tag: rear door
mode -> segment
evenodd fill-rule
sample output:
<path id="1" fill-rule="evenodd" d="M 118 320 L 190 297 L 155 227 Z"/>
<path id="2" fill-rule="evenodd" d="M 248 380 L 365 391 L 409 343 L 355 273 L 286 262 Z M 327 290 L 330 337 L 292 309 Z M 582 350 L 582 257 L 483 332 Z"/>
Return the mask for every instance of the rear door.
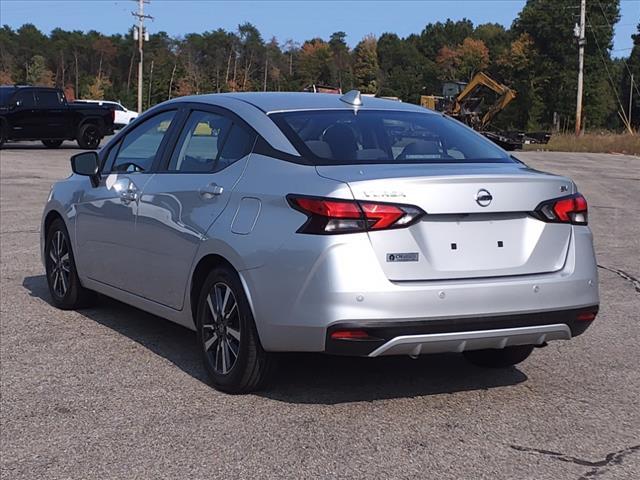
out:
<path id="1" fill-rule="evenodd" d="M 251 129 L 225 111 L 206 107 L 199 107 L 190 112 L 166 164 L 145 186 L 139 204 L 136 229 L 136 243 L 146 246 L 139 253 L 138 261 L 145 265 L 144 274 L 136 286 L 139 295 L 175 309 L 181 309 L 188 278 L 197 249 L 210 227 L 227 206 L 235 186 L 244 170 L 256 137 Z M 230 228 L 227 224 L 219 228 Z"/>
<path id="2" fill-rule="evenodd" d="M 138 290 L 136 285 L 145 267 L 141 260 L 141 252 L 149 245 L 138 243 L 135 233 L 135 221 L 143 188 L 153 176 L 154 163 L 161 158 L 177 114 L 177 110 L 169 110 L 157 114 L 140 124 L 110 149 L 106 158 L 100 183 L 97 187 L 85 190 L 83 197 L 76 207 L 76 227 L 78 248 L 82 272 L 92 279 L 131 292 Z"/>
<path id="3" fill-rule="evenodd" d="M 71 119 L 68 111 L 66 107 L 66 102 L 62 93 L 53 89 L 39 89 L 35 91 L 35 111 L 34 109 L 35 120 L 38 126 L 37 138 L 63 139 L 68 137 L 70 128 L 69 124 Z"/>

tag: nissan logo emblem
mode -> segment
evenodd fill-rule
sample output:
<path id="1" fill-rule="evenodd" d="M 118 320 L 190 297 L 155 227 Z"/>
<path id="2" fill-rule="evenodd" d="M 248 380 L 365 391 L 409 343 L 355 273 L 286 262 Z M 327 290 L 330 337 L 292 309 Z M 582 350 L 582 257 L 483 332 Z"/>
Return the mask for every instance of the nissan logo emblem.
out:
<path id="1" fill-rule="evenodd" d="M 476 202 L 479 206 L 483 207 L 487 207 L 491 203 L 493 198 L 489 191 L 485 189 L 480 189 L 477 193 L 475 197 Z"/>

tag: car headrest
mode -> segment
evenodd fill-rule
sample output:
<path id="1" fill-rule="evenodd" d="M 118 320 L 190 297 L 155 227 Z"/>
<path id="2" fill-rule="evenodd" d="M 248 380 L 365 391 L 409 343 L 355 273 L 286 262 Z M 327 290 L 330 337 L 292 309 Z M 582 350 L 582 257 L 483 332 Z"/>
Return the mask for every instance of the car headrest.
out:
<path id="1" fill-rule="evenodd" d="M 417 140 L 406 145 L 400 154 L 396 159 L 403 160 L 409 160 L 413 158 L 417 159 L 432 158 L 439 158 L 442 154 L 439 143 L 436 141 Z"/>
<path id="2" fill-rule="evenodd" d="M 328 143 L 324 141 L 318 140 L 310 140 L 305 142 L 306 145 L 313 154 L 319 157 L 328 159 L 332 157 L 332 152 L 330 147 Z"/>
<path id="3" fill-rule="evenodd" d="M 353 158 L 358 147 L 355 135 L 352 129 L 346 125 L 336 124 L 327 128 L 323 135 L 323 140 L 328 143 L 331 149 L 334 159 L 346 159 Z"/>

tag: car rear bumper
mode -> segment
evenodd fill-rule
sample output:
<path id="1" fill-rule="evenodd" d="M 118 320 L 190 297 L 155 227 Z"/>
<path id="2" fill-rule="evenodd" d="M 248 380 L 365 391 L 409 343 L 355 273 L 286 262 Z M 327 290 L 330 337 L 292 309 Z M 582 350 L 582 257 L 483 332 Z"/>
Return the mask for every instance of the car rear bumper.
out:
<path id="1" fill-rule="evenodd" d="M 374 322 L 339 322 L 332 325 L 326 331 L 325 352 L 330 354 L 363 356 L 402 355 L 417 355 L 429 353 L 458 352 L 491 348 L 502 348 L 515 345 L 540 345 L 553 340 L 567 340 L 581 334 L 589 327 L 598 311 L 598 305 L 583 308 L 557 311 L 548 311 L 524 314 L 481 317 L 449 318 L 432 319 L 425 321 L 388 323 Z M 343 332 L 357 332 L 361 335 L 366 334 L 366 338 L 350 339 L 338 337 Z"/>
<path id="2" fill-rule="evenodd" d="M 277 265 L 268 265 L 240 272 L 248 290 L 262 344 L 267 351 L 307 351 L 339 353 L 327 340 L 328 332 L 341 325 L 372 325 L 391 329 L 400 328 L 393 336 L 382 335 L 383 340 L 405 335 L 418 335 L 557 324 L 567 324 L 572 336 L 578 335 L 580 327 L 572 324 L 566 313 L 599 305 L 598 275 L 591 234 L 587 227 L 574 228 L 565 264 L 559 271 L 542 274 L 432 281 L 391 282 L 382 272 L 365 233 L 337 239 L 298 235 L 295 242 L 283 247 L 286 252 Z M 348 354 L 367 355 L 374 349 L 354 353 L 350 344 Z M 526 318 L 525 324 L 512 324 L 514 318 Z M 405 332 L 400 329 L 406 326 L 421 328 Z"/>

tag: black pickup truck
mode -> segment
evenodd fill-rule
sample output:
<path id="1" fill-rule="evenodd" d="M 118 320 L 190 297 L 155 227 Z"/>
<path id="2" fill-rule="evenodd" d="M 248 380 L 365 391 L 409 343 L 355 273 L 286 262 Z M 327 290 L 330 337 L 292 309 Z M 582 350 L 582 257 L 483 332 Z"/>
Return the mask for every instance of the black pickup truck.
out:
<path id="1" fill-rule="evenodd" d="M 39 140 L 48 148 L 58 148 L 64 140 L 76 140 L 81 148 L 94 149 L 98 147 L 103 137 L 114 132 L 114 110 L 108 107 L 92 104 L 84 104 L 68 103 L 61 89 L 46 87 L 21 86 L 0 86 L 0 149 L 6 141 Z"/>

